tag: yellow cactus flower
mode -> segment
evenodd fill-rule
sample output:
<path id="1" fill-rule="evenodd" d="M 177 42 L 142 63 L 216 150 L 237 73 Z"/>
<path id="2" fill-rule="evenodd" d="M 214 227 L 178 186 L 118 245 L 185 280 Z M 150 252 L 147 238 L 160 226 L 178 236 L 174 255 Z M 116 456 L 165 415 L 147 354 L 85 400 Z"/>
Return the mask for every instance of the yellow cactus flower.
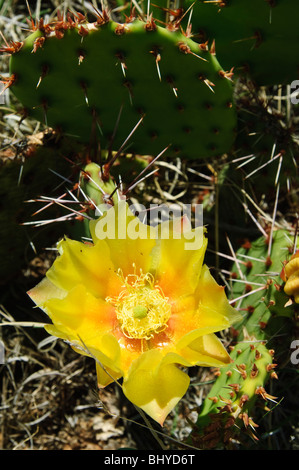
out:
<path id="1" fill-rule="evenodd" d="M 91 222 L 90 227 L 93 243 L 84 243 L 66 238 L 58 244 L 59 255 L 42 281 L 28 293 L 32 300 L 49 315 L 52 323 L 45 326 L 48 333 L 69 342 L 78 353 L 89 355 L 95 359 L 99 387 L 105 387 L 113 381 L 122 378 L 123 392 L 129 400 L 162 425 L 166 417 L 187 391 L 189 384 L 189 375 L 179 367 L 204 366 L 221 366 L 230 362 L 230 356 L 215 333 L 227 328 L 239 317 L 238 313 L 231 307 L 225 295 L 224 288 L 218 285 L 203 262 L 207 243 L 202 227 L 193 229 L 182 219 L 174 219 L 169 231 L 169 224 L 163 223 L 155 227 L 144 224 L 133 215 L 125 201 L 121 201 L 115 207 L 110 209 L 99 219 Z M 186 249 L 186 244 L 201 231 L 202 235 L 196 239 L 196 248 Z"/>

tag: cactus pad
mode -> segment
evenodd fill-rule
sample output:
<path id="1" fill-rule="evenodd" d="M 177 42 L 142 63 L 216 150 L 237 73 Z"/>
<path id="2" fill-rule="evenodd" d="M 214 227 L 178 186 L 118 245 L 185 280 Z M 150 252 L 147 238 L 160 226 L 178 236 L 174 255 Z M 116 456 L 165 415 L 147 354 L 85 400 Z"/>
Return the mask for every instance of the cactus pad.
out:
<path id="1" fill-rule="evenodd" d="M 217 57 L 224 68 L 234 67 L 234 73 L 247 73 L 260 85 L 287 84 L 298 78 L 298 48 L 299 32 L 297 22 L 299 10 L 299 4 L 291 0 L 253 0 L 249 1 L 239 0 L 231 0 L 207 2 L 202 0 L 196 0 L 192 17 L 193 35 L 200 42 L 215 40 Z M 185 0 L 184 5 L 186 11 L 194 0 Z"/>
<path id="2" fill-rule="evenodd" d="M 286 230 L 278 230 L 273 233 L 271 246 L 270 240 L 261 237 L 252 242 L 246 242 L 236 253 L 237 260 L 232 269 L 232 277 L 233 281 L 232 296 L 236 301 L 235 306 L 243 312 L 244 318 L 243 323 L 236 327 L 240 332 L 240 339 L 242 336 L 242 329 L 245 325 L 247 331 L 250 335 L 254 335 L 257 339 L 274 341 L 278 331 L 281 333 L 291 327 L 294 311 L 291 305 L 288 306 L 288 297 L 283 289 L 283 281 L 280 274 L 284 264 L 290 257 L 290 253 L 293 247 L 293 238 Z"/>
<path id="3" fill-rule="evenodd" d="M 93 23 L 70 19 L 51 26 L 41 23 L 12 54 L 10 64 L 11 79 L 8 84 L 29 115 L 55 129 L 82 142 L 99 139 L 102 149 L 118 150 L 129 135 L 135 129 L 128 144 L 130 153 L 155 155 L 168 146 L 171 155 L 189 158 L 208 157 L 228 151 L 234 139 L 236 116 L 232 98 L 232 84 L 225 75 L 214 54 L 205 47 L 201 47 L 179 31 L 170 31 L 158 26 L 152 21 L 145 22 L 138 20 L 125 24 L 116 23 L 105 18 Z"/>
<path id="4" fill-rule="evenodd" d="M 258 439 L 255 433 L 256 424 L 251 415 L 252 410 L 258 398 L 272 401 L 276 398 L 266 392 L 264 385 L 271 374 L 273 369 L 273 361 L 272 352 L 268 350 L 264 343 L 252 341 L 246 341 L 235 344 L 231 353 L 232 364 L 215 371 L 217 378 L 201 408 L 196 425 L 196 431 L 191 435 L 195 444 L 201 448 L 229 447 L 232 441 L 241 438 L 240 434 L 247 434 L 254 439 Z"/>

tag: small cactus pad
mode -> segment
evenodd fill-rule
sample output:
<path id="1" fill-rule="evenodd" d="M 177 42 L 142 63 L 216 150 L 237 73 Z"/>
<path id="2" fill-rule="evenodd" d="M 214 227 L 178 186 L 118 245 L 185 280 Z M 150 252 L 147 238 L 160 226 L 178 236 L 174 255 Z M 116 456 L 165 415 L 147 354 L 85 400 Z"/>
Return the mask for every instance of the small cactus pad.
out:
<path id="1" fill-rule="evenodd" d="M 202 0 L 184 0 L 184 7 L 186 11 L 194 2 L 192 21 L 194 39 L 200 42 L 215 40 L 217 56 L 223 67 L 227 68 L 234 67 L 234 73 L 246 73 L 260 85 L 287 84 L 298 78 L 299 63 L 298 56 L 299 32 L 298 25 L 299 3 L 292 0 L 222 0 L 209 2 Z"/>
<path id="2" fill-rule="evenodd" d="M 200 46 L 179 31 L 171 31 L 158 26 L 151 20 L 144 22 L 138 19 L 124 25 L 114 22 L 103 16 L 94 23 L 87 23 L 82 18 L 73 20 L 68 15 L 67 20 L 47 25 L 40 22 L 22 44 L 1 50 L 11 52 L 10 69 L 11 77 L 7 84 L 23 105 L 28 115 L 65 134 L 85 143 L 98 138 L 102 149 L 119 150 L 125 141 L 129 153 L 156 155 L 169 145 L 169 155 L 192 159 L 209 157 L 227 152 L 235 139 L 236 114 L 232 99 L 232 83 L 220 66 L 214 54 L 204 45 Z"/>

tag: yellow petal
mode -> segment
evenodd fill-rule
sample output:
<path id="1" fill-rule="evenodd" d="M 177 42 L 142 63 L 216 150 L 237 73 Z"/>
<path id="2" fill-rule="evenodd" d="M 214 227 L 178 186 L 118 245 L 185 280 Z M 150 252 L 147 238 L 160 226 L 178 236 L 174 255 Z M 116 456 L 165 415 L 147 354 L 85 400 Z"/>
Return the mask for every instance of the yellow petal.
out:
<path id="1" fill-rule="evenodd" d="M 175 301 L 172 310 L 172 315 L 168 323 L 169 329 L 172 333 L 172 340 L 178 349 L 182 349 L 201 336 L 217 332 L 230 327 L 233 322 L 242 319 L 241 315 L 230 305 L 224 292 L 224 288 L 218 285 L 210 273 L 206 265 L 203 265 L 194 295 L 185 296 Z"/>
<path id="2" fill-rule="evenodd" d="M 297 269 L 297 270 L 291 273 L 288 278 L 285 285 L 284 290 L 287 295 L 292 296 L 294 297 L 294 301 L 299 304 L 299 269 Z M 298 260 L 299 262 L 299 258 L 296 258 L 296 262 Z"/>
<path id="3" fill-rule="evenodd" d="M 85 342 L 81 335 L 62 326 L 60 327 L 59 327 L 52 324 L 45 326 L 45 330 L 51 335 L 62 339 L 68 342 L 74 351 L 82 355 L 91 357 L 96 361 L 96 365 L 98 385 L 101 388 L 106 386 L 123 375 L 123 371 L 121 369 L 121 360 L 120 356 L 121 352 L 116 338 L 110 334 L 105 334 L 97 338 L 96 348 L 87 341 Z"/>
<path id="4" fill-rule="evenodd" d="M 55 285 L 60 288 L 68 291 L 78 284 L 84 284 L 87 290 L 97 297 L 105 298 L 108 291 L 110 295 L 116 293 L 120 287 L 121 282 L 116 274 L 115 269 L 110 257 L 110 252 L 108 246 L 104 241 L 100 241 L 95 245 L 86 244 L 74 240 L 66 239 L 59 243 L 58 247 L 60 254 L 46 275 L 49 280 Z"/>
<path id="5" fill-rule="evenodd" d="M 187 374 L 181 371 L 173 361 L 178 357 L 175 355 L 169 359 L 163 362 L 163 353 L 158 350 L 149 350 L 144 353 L 137 359 L 133 362 L 128 374 L 123 383 L 123 389 L 124 393 L 129 400 L 144 411 L 162 426 L 167 416 L 187 391 L 190 380 Z"/>
<path id="6" fill-rule="evenodd" d="M 115 336 L 110 333 L 114 330 L 115 322 L 115 313 L 113 307 L 101 299 L 97 299 L 87 292 L 84 286 L 80 285 L 74 288 L 64 299 L 50 299 L 44 303 L 44 308 L 54 324 L 46 326 L 46 330 L 51 334 L 69 341 L 73 348 L 82 354 L 86 353 L 114 370 L 120 371 L 121 361 L 120 346 Z"/>
<path id="7" fill-rule="evenodd" d="M 113 327 L 115 320 L 115 316 L 113 307 L 102 299 L 95 297 L 87 291 L 85 286 L 81 285 L 76 285 L 63 299 L 51 298 L 45 301 L 43 306 L 53 323 L 57 326 L 66 327 L 71 331 L 77 332 L 80 329 L 81 334 L 84 333 L 85 340 L 97 337 L 98 333 L 110 331 Z"/>
<path id="8" fill-rule="evenodd" d="M 229 364 L 231 361 L 230 356 L 217 336 L 213 334 L 201 336 L 189 343 L 188 346 L 180 350 L 179 349 L 179 354 L 191 363 L 192 366 L 196 365 L 198 366 L 217 367 L 223 365 Z"/>
<path id="9" fill-rule="evenodd" d="M 204 230 L 201 226 L 193 230 L 182 231 L 181 233 L 175 230 L 175 225 L 179 222 L 175 219 L 173 223 L 166 222 L 160 225 L 160 238 L 153 253 L 153 265 L 155 276 L 164 292 L 168 296 L 177 297 L 194 292 L 200 275 L 206 249 L 207 245 L 207 240 L 204 234 Z"/>
<path id="10" fill-rule="evenodd" d="M 125 201 L 120 201 L 119 204 L 109 209 L 99 220 L 90 222 L 90 229 L 95 245 L 100 240 L 105 240 L 110 249 L 110 254 L 113 264 L 120 269 L 125 277 L 130 274 L 134 274 L 135 268 L 138 275 L 141 268 L 144 273 L 149 271 L 151 260 L 151 253 L 156 242 L 156 232 L 154 228 L 144 224 L 135 216 L 131 212 L 128 205 Z"/>
<path id="11" fill-rule="evenodd" d="M 285 266 L 285 273 L 287 277 L 287 278 L 291 276 L 294 273 L 299 271 L 299 254 L 294 255 L 292 258 Z"/>
<path id="12" fill-rule="evenodd" d="M 27 293 L 33 301 L 37 306 L 42 306 L 45 301 L 50 298 L 55 298 L 62 299 L 67 295 L 67 291 L 66 291 L 55 286 L 48 278 L 44 278 L 42 281 L 33 288 L 28 291 Z"/>
<path id="13" fill-rule="evenodd" d="M 105 387 L 114 381 L 117 381 L 120 377 L 121 379 L 122 373 L 118 372 L 108 367 L 105 367 L 97 362 L 96 363 L 97 382 L 100 389 Z"/>
<path id="14" fill-rule="evenodd" d="M 219 286 L 211 274 L 208 267 L 205 264 L 202 269 L 201 274 L 195 293 L 196 300 L 199 310 L 203 307 L 206 316 L 211 317 L 218 314 L 222 315 L 225 320 L 232 324 L 243 319 L 242 318 L 241 314 L 230 305 L 226 296 L 224 287 Z M 207 310 L 211 310 L 209 314 Z"/>

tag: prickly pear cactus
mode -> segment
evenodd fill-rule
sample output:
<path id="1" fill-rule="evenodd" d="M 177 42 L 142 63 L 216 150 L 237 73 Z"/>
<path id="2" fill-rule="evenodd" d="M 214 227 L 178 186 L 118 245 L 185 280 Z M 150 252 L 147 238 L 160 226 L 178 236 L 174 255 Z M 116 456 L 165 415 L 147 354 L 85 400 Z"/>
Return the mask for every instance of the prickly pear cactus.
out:
<path id="1" fill-rule="evenodd" d="M 103 167 L 93 162 L 90 162 L 81 169 L 79 177 L 79 185 L 83 201 L 85 205 L 85 214 L 88 217 L 81 216 L 81 227 L 79 223 L 76 228 L 77 229 L 76 238 L 86 237 L 90 237 L 89 224 L 90 218 L 95 218 L 101 216 L 106 208 L 113 205 L 118 199 L 118 194 L 116 185 L 109 172 L 105 175 L 103 172 Z"/>
<path id="2" fill-rule="evenodd" d="M 260 339 L 269 341 L 272 347 L 278 348 L 281 340 L 281 334 L 291 334 L 292 321 L 295 314 L 293 306 L 288 303 L 289 298 L 284 291 L 284 285 L 281 272 L 286 261 L 290 259 L 293 248 L 293 237 L 286 230 L 276 230 L 267 238 L 261 237 L 252 242 L 248 241 L 236 252 L 236 262 L 232 269 L 232 297 L 235 301 L 234 305 L 243 312 L 244 320 L 240 325 L 236 325 L 236 329 L 239 330 L 239 339 L 243 338 L 243 326 L 248 334 Z M 278 330 L 280 334 L 277 339 Z"/>
<path id="3" fill-rule="evenodd" d="M 268 350 L 266 346 L 260 342 L 247 340 L 236 344 L 231 351 L 232 364 L 215 371 L 216 380 L 201 408 L 192 438 L 193 444 L 200 448 L 206 449 L 217 448 L 230 448 L 233 440 L 237 441 L 246 435 L 256 440 L 255 428 L 259 425 L 253 421 L 251 413 L 257 401 L 263 402 L 276 399 L 267 393 L 263 386 L 273 372 L 273 352 Z"/>
<path id="4" fill-rule="evenodd" d="M 200 42 L 211 41 L 215 40 L 217 56 L 223 67 L 229 69 L 234 66 L 234 73 L 247 74 L 260 85 L 287 84 L 298 78 L 298 46 L 299 34 L 297 24 L 299 9 L 298 3 L 291 0 L 253 0 L 249 1 L 239 0 L 223 0 L 208 2 L 201 0 L 196 0 L 193 7 L 192 24 L 194 37 Z M 193 0 L 185 0 L 183 3 L 185 11 L 193 4 Z"/>
<path id="5" fill-rule="evenodd" d="M 232 83 L 218 62 L 213 52 L 205 45 L 200 46 L 178 30 L 172 31 L 158 26 L 150 17 L 146 22 L 132 19 L 124 24 L 113 22 L 104 13 L 93 23 L 88 23 L 83 15 L 46 25 L 41 21 L 33 28 L 34 32 L 21 43 L 15 43 L 10 47 L 3 47 L 2 52 L 11 52 L 10 69 L 11 77 L 5 82 L 23 105 L 28 115 L 65 134 L 87 144 L 99 139 L 102 149 L 118 150 L 125 143 L 130 153 L 156 155 L 169 146 L 168 155 L 190 158 L 209 157 L 229 151 L 235 136 L 236 114 L 232 99 Z M 128 136 L 132 137 L 126 142 Z"/>
<path id="6" fill-rule="evenodd" d="M 236 261 L 233 267 L 231 276 L 232 284 L 232 304 L 243 314 L 243 319 L 232 333 L 231 354 L 232 364 L 216 371 L 216 380 L 200 409 L 196 424 L 191 435 L 194 443 L 203 448 L 229 448 L 233 440 L 240 443 L 249 435 L 254 441 L 258 441 L 258 425 L 255 420 L 257 400 L 267 406 L 271 402 L 276 402 L 276 398 L 266 391 L 269 378 L 278 378 L 274 356 L 283 357 L 290 346 L 285 344 L 292 336 L 296 314 L 296 305 L 292 303 L 284 289 L 285 276 L 292 275 L 292 260 L 289 270 L 281 276 L 282 267 L 290 257 L 290 251 L 294 248 L 292 236 L 284 229 L 273 232 L 271 239 L 262 237 L 251 243 L 247 241 L 236 253 Z"/>

